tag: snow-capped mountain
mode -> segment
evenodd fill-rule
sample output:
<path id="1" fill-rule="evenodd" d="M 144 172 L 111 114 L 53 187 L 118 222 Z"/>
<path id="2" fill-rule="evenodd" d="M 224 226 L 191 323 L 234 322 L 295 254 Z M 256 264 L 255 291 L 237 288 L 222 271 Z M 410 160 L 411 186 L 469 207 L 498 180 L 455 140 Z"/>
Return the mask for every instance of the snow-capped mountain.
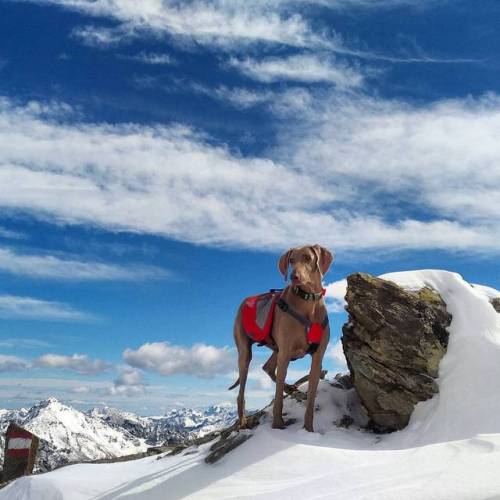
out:
<path id="1" fill-rule="evenodd" d="M 154 422 L 150 439 L 160 441 L 163 439 L 165 444 L 176 444 L 180 442 L 202 436 L 213 431 L 227 426 L 233 423 L 236 417 L 236 412 L 231 406 L 223 405 L 214 405 L 205 410 L 183 408 L 170 410 L 164 417 L 157 418 L 153 417 Z"/>
<path id="2" fill-rule="evenodd" d="M 13 420 L 40 438 L 41 442 L 37 462 L 37 469 L 43 471 L 50 470 L 66 463 L 114 457 L 146 451 L 147 446 L 145 441 L 129 433 L 124 429 L 113 428 L 100 419 L 74 409 L 60 402 L 54 398 L 49 398 L 36 404 L 28 410 L 24 409 L 7 412 L 0 416 L 0 423 L 1 431 L 5 432 L 9 422 Z"/>
<path id="3" fill-rule="evenodd" d="M 170 444 L 176 444 L 181 441 L 199 436 L 226 425 L 234 419 L 234 411 L 227 407 L 215 406 L 205 411 L 188 409 L 176 409 L 162 417 L 142 417 L 113 408 L 95 408 L 87 412 L 82 412 L 62 403 L 53 397 L 36 403 L 31 409 L 0 410 L 0 446 L 0 459 L 3 460 L 4 440 L 3 434 L 11 421 L 16 422 L 39 437 L 41 441 L 36 468 L 40 471 L 48 471 L 68 463 L 111 458 L 143 452 L 149 447 Z"/>

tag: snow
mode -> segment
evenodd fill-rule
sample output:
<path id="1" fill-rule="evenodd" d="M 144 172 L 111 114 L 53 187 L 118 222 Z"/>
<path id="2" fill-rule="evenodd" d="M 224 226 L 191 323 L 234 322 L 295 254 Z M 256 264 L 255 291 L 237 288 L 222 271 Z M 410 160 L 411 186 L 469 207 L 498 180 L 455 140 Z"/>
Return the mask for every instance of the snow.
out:
<path id="1" fill-rule="evenodd" d="M 131 499 L 150 500 L 189 498 L 203 499 L 256 498 L 290 499 L 331 498 L 342 500 L 419 500 L 423 498 L 437 500 L 500 499 L 500 316 L 490 304 L 491 291 L 467 283 L 457 274 L 444 271 L 426 270 L 391 274 L 381 276 L 413 290 L 429 285 L 440 293 L 453 317 L 448 350 L 441 363 L 439 379 L 440 393 L 431 399 L 417 405 L 407 428 L 396 433 L 379 436 L 360 430 L 355 425 L 347 429 L 337 427 L 332 423 L 342 417 L 348 407 L 355 407 L 354 393 L 339 390 L 326 381 L 321 382 L 318 392 L 314 435 L 302 429 L 303 405 L 288 398 L 284 401 L 287 417 L 297 418 L 297 422 L 283 431 L 271 429 L 269 418 L 254 431 L 254 436 L 213 466 L 203 462 L 210 443 L 172 457 L 153 457 L 126 463 L 69 466 L 47 474 L 19 479 L 0 492 L 0 499 L 35 500 Z"/>

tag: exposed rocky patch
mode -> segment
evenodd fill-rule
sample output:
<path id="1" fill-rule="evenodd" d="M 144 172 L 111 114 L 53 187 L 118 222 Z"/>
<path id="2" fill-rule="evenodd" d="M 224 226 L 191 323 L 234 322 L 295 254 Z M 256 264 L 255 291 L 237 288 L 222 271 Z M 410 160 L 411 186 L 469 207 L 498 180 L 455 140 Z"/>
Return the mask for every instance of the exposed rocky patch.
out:
<path id="1" fill-rule="evenodd" d="M 496 311 L 499 313 L 500 313 L 500 298 L 493 298 L 492 300 L 491 298 L 491 303 Z"/>
<path id="2" fill-rule="evenodd" d="M 446 305 L 437 292 L 427 287 L 415 292 L 403 289 L 394 283 L 362 273 L 354 273 L 347 278 L 346 309 L 349 314 L 349 322 L 343 326 L 342 344 L 354 386 L 370 418 L 369 427 L 376 431 L 384 432 L 402 429 L 407 425 L 415 404 L 430 398 L 439 390 L 435 380 L 438 375 L 439 363 L 446 351 L 448 340 L 447 328 L 451 322 L 451 316 L 446 309 Z"/>

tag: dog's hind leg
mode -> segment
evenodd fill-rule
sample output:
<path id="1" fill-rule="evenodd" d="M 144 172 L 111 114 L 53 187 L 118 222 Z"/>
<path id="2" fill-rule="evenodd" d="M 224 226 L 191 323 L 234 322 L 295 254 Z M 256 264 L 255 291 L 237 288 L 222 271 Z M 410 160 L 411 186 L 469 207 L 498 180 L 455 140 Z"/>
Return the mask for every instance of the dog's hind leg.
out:
<path id="1" fill-rule="evenodd" d="M 274 383 L 276 383 L 276 371 L 278 354 L 277 351 L 273 351 L 273 353 L 262 367 L 262 368 L 269 376 Z M 297 385 L 294 384 L 292 385 L 285 383 L 284 386 L 284 393 L 291 394 L 297 391 Z"/>
<path id="2" fill-rule="evenodd" d="M 262 368 L 269 376 L 274 383 L 276 383 L 276 377 L 277 355 L 277 351 L 273 351 L 270 357 L 269 358 L 262 367 Z"/>

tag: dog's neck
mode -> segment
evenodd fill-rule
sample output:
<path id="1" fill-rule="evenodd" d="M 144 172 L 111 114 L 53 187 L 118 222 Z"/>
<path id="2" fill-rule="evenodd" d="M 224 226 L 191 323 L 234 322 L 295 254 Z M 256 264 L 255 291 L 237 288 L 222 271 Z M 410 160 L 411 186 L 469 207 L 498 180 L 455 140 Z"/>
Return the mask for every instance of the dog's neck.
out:
<path id="1" fill-rule="evenodd" d="M 321 299 L 323 297 L 324 293 L 324 289 L 320 289 L 322 290 L 318 292 L 311 291 L 307 291 L 303 289 L 298 285 L 294 285 L 293 287 L 292 285 L 292 290 L 296 295 L 304 300 L 308 300 L 317 301 Z"/>
<path id="2" fill-rule="evenodd" d="M 305 316 L 312 321 L 317 320 L 316 316 L 324 307 L 324 301 L 321 297 L 319 300 L 305 300 L 295 293 L 293 289 L 296 285 L 290 284 L 284 289 L 283 296 L 284 300 L 294 309 Z M 319 290 L 323 290 L 321 284 L 311 287 L 307 287 L 306 293 L 315 293 Z M 302 289 L 306 287 L 301 287 Z"/>

